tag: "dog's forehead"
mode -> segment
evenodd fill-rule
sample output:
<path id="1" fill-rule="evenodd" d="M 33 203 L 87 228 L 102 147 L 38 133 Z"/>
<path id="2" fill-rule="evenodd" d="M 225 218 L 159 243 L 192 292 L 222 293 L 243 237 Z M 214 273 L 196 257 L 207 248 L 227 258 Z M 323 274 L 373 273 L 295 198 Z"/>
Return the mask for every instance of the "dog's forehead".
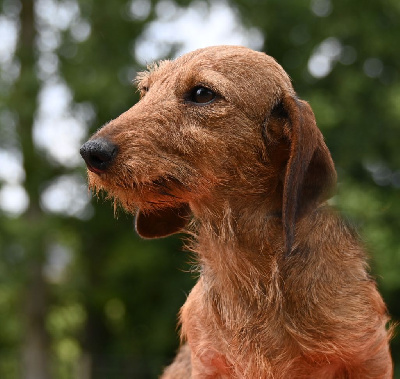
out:
<path id="1" fill-rule="evenodd" d="M 240 46 L 214 46 L 193 51 L 171 61 L 162 61 L 157 64 L 152 65 L 146 74 L 142 74 L 138 77 L 138 81 L 147 86 L 155 82 L 167 80 L 173 82 L 180 81 L 182 78 L 194 76 L 202 72 L 214 72 L 222 75 L 231 80 L 236 82 L 240 78 L 246 82 L 256 82 L 267 81 L 277 86 L 290 88 L 291 84 L 288 76 L 281 66 L 271 57 L 266 54 L 262 53 Z"/>
<path id="2" fill-rule="evenodd" d="M 245 71 L 261 69 L 262 70 L 267 67 L 271 70 L 282 70 L 281 66 L 271 57 L 266 54 L 252 50 L 248 48 L 240 46 L 214 46 L 193 51 L 180 57 L 173 61 L 177 67 L 186 66 L 202 66 L 223 73 L 229 73 L 236 70 Z"/>

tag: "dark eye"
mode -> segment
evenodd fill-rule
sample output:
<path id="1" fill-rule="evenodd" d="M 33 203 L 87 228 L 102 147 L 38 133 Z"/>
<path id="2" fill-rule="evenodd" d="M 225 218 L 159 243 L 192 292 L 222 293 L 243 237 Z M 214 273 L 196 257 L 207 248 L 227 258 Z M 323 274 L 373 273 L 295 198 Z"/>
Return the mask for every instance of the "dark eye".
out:
<path id="1" fill-rule="evenodd" d="M 191 102 L 201 104 L 206 104 L 212 102 L 216 97 L 216 93 L 211 90 L 205 87 L 199 86 L 194 88 L 190 94 L 189 99 Z"/>

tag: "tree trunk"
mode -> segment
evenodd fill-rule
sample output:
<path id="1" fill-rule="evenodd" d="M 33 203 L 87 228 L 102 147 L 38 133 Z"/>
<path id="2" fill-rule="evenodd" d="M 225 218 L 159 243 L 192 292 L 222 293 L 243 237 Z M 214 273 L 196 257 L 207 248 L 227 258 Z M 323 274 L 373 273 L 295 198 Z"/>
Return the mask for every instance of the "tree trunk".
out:
<path id="1" fill-rule="evenodd" d="M 18 131 L 26 176 L 24 185 L 29 195 L 30 203 L 26 212 L 21 217 L 21 225 L 23 238 L 18 242 L 23 246 L 26 256 L 26 290 L 22 299 L 23 305 L 24 338 L 22 349 L 22 379 L 49 379 L 49 340 L 47 331 L 45 326 L 47 310 L 47 284 L 43 276 L 43 266 L 45 261 L 46 237 L 48 232 L 45 226 L 46 217 L 40 207 L 40 190 L 43 172 L 46 172 L 48 164 L 35 148 L 33 137 L 34 116 L 37 106 L 37 101 L 40 85 L 35 69 L 35 41 L 36 35 L 34 11 L 34 0 L 22 0 L 20 19 L 21 25 L 20 36 L 16 52 L 16 56 L 20 63 L 20 77 L 16 80 L 12 92 L 10 108 L 18 115 Z"/>
<path id="2" fill-rule="evenodd" d="M 26 292 L 25 300 L 25 338 L 23 348 L 23 379 L 46 379 L 50 378 L 48 365 L 48 338 L 45 326 L 45 322 L 47 307 L 46 284 L 43 277 L 41 264 L 35 264 L 32 270 L 28 288 Z"/>

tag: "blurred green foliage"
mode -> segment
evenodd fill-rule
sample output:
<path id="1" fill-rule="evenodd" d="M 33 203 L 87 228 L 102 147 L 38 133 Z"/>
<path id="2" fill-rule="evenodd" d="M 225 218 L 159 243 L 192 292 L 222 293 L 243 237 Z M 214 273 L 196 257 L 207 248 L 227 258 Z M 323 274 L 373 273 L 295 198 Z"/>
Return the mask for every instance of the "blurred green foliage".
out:
<path id="1" fill-rule="evenodd" d="M 39 336 L 36 341 L 43 354 L 45 378 L 155 378 L 172 357 L 177 346 L 176 315 L 195 279 L 190 272 L 189 258 L 176 237 L 155 241 L 142 241 L 134 234 L 131 217 L 121 214 L 116 219 L 111 205 L 98 200 L 87 206 L 86 216 L 78 217 L 48 211 L 43 205 L 42 191 L 50 183 L 65 173 L 85 177 L 84 167 L 55 161 L 33 138 L 35 118 L 38 113 L 40 91 L 48 78 L 38 68 L 38 60 L 45 49 L 38 48 L 38 36 L 50 27 L 39 14 L 49 4 L 46 0 L 0 1 L 1 16 L 14 20 L 20 33 L 14 59 L 8 66 L 1 59 L 0 92 L 0 150 L 12 147 L 21 153 L 25 174 L 24 186 L 30 197 L 29 207 L 17 217 L 2 211 L 0 217 L 0 378 L 28 377 L 26 359 L 34 330 Z M 339 175 L 338 194 L 331 200 L 359 230 L 371 255 L 371 265 L 394 321 L 400 319 L 400 219 L 400 87 L 399 74 L 400 50 L 396 47 L 400 38 L 400 6 L 398 0 L 367 1 L 325 0 L 231 0 L 230 5 L 236 9 L 245 26 L 259 28 L 265 38 L 263 50 L 277 59 L 289 73 L 300 97 L 310 102 L 334 158 Z M 57 74 L 72 92 L 71 111 L 88 107 L 92 112 L 86 123 L 92 132 L 137 102 L 137 94 L 127 78 L 133 79 L 135 72 L 143 69 L 132 52 L 146 25 L 156 17 L 157 0 L 130 1 L 56 0 L 49 3 L 76 5 L 78 10 L 67 28 L 59 27 L 54 47 L 46 52 L 56 57 Z M 69 256 L 61 275 L 55 278 L 45 273 L 54 249 Z M 133 3 L 150 6 L 144 16 L 135 18 L 129 15 Z M 394 361 L 400 363 L 400 339 L 394 338 L 392 346 Z M 189 0 L 176 1 L 181 7 L 190 4 Z M 85 35 L 84 26 L 91 31 Z"/>

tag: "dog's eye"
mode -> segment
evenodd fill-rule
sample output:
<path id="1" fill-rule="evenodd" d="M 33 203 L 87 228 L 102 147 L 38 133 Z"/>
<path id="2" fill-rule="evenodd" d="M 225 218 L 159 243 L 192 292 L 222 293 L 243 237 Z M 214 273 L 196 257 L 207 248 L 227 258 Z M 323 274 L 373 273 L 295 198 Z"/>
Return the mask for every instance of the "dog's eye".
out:
<path id="1" fill-rule="evenodd" d="M 189 100 L 194 103 L 203 104 L 207 104 L 211 102 L 216 98 L 216 93 L 211 90 L 207 88 L 202 86 L 199 86 L 194 88 L 190 94 Z"/>

